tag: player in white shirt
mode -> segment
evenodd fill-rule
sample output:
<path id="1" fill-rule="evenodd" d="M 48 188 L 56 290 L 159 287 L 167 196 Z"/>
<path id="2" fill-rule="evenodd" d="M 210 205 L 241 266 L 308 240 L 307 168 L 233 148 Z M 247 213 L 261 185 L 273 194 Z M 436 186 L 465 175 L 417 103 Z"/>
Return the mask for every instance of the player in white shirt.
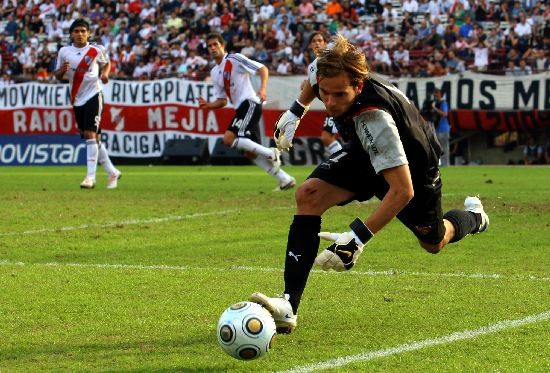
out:
<path id="1" fill-rule="evenodd" d="M 201 109 L 218 109 L 224 107 L 229 100 L 236 109 L 236 113 L 224 135 L 223 142 L 226 146 L 236 148 L 244 152 L 245 156 L 278 180 L 279 184 L 276 190 L 285 190 L 293 187 L 297 184 L 294 178 L 281 169 L 280 152 L 277 148 L 269 148 L 261 145 L 259 123 L 262 113 L 262 104 L 266 99 L 266 94 L 268 75 L 268 69 L 260 63 L 252 60 L 239 53 L 227 54 L 225 50 L 223 37 L 218 33 L 212 33 L 207 36 L 207 44 L 210 55 L 216 64 L 211 71 L 211 77 L 214 87 L 214 101 L 210 102 L 201 97 L 197 99 Z M 255 92 L 250 79 L 250 74 L 258 74 L 262 82 L 258 93 Z"/>
<path id="2" fill-rule="evenodd" d="M 103 46 L 95 45 L 88 42 L 90 35 L 90 25 L 85 19 L 77 19 L 71 25 L 69 29 L 72 44 L 61 48 L 57 57 L 55 75 L 61 81 L 66 74 L 69 81 L 71 93 L 71 101 L 80 135 L 86 142 L 87 164 L 87 175 L 80 185 L 81 188 L 90 189 L 95 188 L 97 162 L 102 164 L 109 175 L 107 189 L 113 189 L 117 187 L 117 181 L 121 176 L 121 172 L 115 168 L 110 159 L 106 149 L 99 139 L 101 118 L 103 107 L 103 96 L 100 81 L 104 84 L 108 83 L 111 64 Z"/>

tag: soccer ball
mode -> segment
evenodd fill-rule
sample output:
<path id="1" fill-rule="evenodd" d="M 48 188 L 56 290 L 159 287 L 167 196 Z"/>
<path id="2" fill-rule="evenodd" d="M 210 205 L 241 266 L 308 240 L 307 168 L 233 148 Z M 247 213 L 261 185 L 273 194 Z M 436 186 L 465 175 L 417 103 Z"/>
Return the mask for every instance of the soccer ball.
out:
<path id="1" fill-rule="evenodd" d="M 217 331 L 218 343 L 227 354 L 237 359 L 244 360 L 252 360 L 260 357 L 266 354 L 271 348 L 276 332 L 276 328 L 275 323 L 270 313 L 257 303 L 244 301 L 232 305 L 223 312 L 218 322 Z"/>

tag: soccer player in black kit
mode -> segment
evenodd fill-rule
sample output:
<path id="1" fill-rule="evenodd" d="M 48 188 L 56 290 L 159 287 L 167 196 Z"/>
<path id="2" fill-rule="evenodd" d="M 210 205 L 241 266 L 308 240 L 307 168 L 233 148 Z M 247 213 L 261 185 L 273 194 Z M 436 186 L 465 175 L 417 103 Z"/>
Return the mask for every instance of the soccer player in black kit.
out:
<path id="1" fill-rule="evenodd" d="M 466 197 L 463 210 L 451 210 L 443 215 L 441 203 L 441 180 L 438 166 L 441 150 L 433 129 L 423 120 L 414 104 L 400 91 L 384 79 L 369 73 L 364 53 L 337 34 L 326 49 L 319 53 L 316 62 L 309 72 L 309 83 L 303 86 L 299 99 L 279 119 L 276 125 L 275 140 L 280 148 L 288 149 L 299 121 L 316 95 L 322 100 L 329 115 L 333 116 L 338 130 L 347 145 L 318 166 L 296 192 L 297 210 L 288 233 L 284 275 L 285 289 L 280 297 L 268 297 L 261 293 L 253 293 L 249 299 L 264 306 L 273 315 L 279 333 L 290 333 L 297 325 L 297 311 L 310 272 L 314 263 L 326 270 L 346 271 L 352 268 L 367 242 L 396 216 L 417 237 L 421 246 L 430 253 L 437 253 L 448 243 L 457 242 L 469 234 L 481 233 L 488 228 L 489 220 L 478 197 Z M 339 233 L 321 232 L 321 215 L 331 207 L 345 204 L 353 200 L 366 201 L 376 196 L 381 202 L 370 216 L 353 220 L 349 232 Z M 321 238 L 334 242 L 329 247 L 317 254 Z"/>

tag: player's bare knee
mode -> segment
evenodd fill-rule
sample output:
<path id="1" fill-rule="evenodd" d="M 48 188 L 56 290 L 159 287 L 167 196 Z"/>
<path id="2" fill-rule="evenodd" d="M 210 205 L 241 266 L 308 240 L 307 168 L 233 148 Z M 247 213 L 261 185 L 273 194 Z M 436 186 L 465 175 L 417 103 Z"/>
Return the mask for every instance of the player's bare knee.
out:
<path id="1" fill-rule="evenodd" d="M 317 188 L 310 186 L 306 183 L 303 183 L 297 190 L 295 194 L 296 203 L 299 209 L 304 210 L 312 210 L 316 208 L 319 202 L 318 197 L 319 193 L 317 193 Z"/>

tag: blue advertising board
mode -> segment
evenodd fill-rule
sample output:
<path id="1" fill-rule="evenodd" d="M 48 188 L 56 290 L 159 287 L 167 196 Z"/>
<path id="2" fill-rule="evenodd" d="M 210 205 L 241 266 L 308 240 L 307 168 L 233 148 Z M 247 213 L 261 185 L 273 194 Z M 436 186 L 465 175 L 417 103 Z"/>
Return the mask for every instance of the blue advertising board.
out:
<path id="1" fill-rule="evenodd" d="M 86 162 L 86 146 L 84 141 L 77 135 L 0 135 L 0 165 L 84 165 Z"/>

